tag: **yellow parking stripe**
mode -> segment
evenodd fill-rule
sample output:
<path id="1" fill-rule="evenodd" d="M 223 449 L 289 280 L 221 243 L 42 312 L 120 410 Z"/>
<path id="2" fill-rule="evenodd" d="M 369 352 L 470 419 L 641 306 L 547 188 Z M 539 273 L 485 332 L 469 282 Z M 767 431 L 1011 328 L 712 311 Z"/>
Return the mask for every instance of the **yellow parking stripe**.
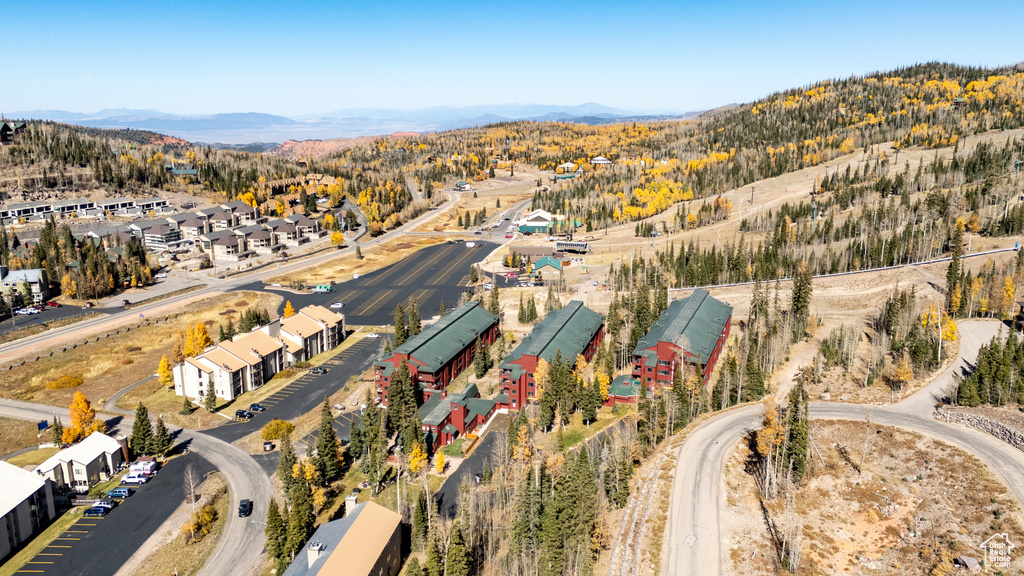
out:
<path id="1" fill-rule="evenodd" d="M 72 548 L 72 546 L 68 545 L 49 545 L 45 547 L 48 548 Z"/>
<path id="2" fill-rule="evenodd" d="M 40 553 L 36 555 L 39 556 L 61 556 L 64 554 L 58 553 Z"/>
<path id="3" fill-rule="evenodd" d="M 55 539 L 58 540 L 66 540 L 77 541 L 81 539 L 79 538 L 69 538 L 59 537 Z"/>
<path id="4" fill-rule="evenodd" d="M 51 564 L 51 565 L 55 562 L 49 561 L 28 561 L 30 562 L 26 562 L 26 564 Z"/>

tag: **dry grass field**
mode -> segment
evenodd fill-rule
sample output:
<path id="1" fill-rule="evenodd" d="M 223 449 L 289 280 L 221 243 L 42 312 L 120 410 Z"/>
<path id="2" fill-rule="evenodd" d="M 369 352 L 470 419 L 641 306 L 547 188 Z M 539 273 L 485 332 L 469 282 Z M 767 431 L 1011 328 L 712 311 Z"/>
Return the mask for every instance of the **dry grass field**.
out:
<path id="1" fill-rule="evenodd" d="M 860 575 L 926 574 L 947 560 L 963 555 L 984 559 L 980 544 L 995 533 L 1007 533 L 1012 543 L 1024 540 L 1018 507 L 1005 488 L 978 459 L 961 450 L 917 434 L 894 428 L 847 421 L 827 422 L 812 422 L 811 435 L 816 451 L 812 448 L 807 477 L 795 490 L 795 507 L 801 535 L 802 560 L 797 575 L 855 574 Z M 730 575 L 776 575 L 776 550 L 766 528 L 765 516 L 753 476 L 745 469 L 751 453 L 747 445 L 742 443 L 726 464 L 727 511 L 722 514 L 724 543 L 729 556 Z M 768 516 L 780 527 L 784 524 L 784 497 L 763 503 Z M 1019 570 L 1024 564 L 1023 558 L 1013 565 Z M 861 465 L 866 430 L 867 448 Z M 863 468 L 859 474 L 853 464 Z"/>
<path id="2" fill-rule="evenodd" d="M 263 293 L 230 293 L 191 304 L 180 315 L 156 324 L 148 324 L 104 338 L 99 333 L 100 339 L 62 352 L 58 348 L 52 356 L 45 356 L 5 372 L 0 382 L 0 397 L 18 399 L 56 406 L 67 406 L 75 392 L 82 391 L 97 409 L 117 391 L 156 372 L 161 356 L 172 352 L 176 333 L 197 322 L 205 322 L 212 338 L 216 339 L 219 325 L 230 319 L 237 324 L 240 314 L 249 306 L 260 306 L 275 311 L 282 300 L 279 295 Z M 78 388 L 48 389 L 47 384 L 65 375 L 80 376 L 84 382 Z"/>
<path id="3" fill-rule="evenodd" d="M 9 418 L 0 417 L 0 456 L 25 448 L 36 446 L 42 443 L 49 442 L 50 437 L 48 432 L 43 432 L 40 438 L 36 423 Z"/>

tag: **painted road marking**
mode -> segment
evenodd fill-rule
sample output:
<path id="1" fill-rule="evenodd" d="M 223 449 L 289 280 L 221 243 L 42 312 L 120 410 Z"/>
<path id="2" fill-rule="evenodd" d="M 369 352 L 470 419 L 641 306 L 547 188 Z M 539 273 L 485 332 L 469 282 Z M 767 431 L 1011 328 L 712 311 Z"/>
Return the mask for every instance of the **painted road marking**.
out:
<path id="1" fill-rule="evenodd" d="M 68 545 L 49 545 L 45 547 L 48 548 L 72 548 L 72 546 Z"/>
<path id="2" fill-rule="evenodd" d="M 77 541 L 81 539 L 76 537 L 75 538 L 71 538 L 59 537 L 55 539 L 58 540 L 64 540 Z"/>
<path id="3" fill-rule="evenodd" d="M 391 297 L 393 293 L 398 292 L 398 290 L 391 289 L 384 292 L 381 296 L 371 303 L 362 307 L 359 311 L 352 314 L 355 316 L 363 316 L 371 314 L 377 310 L 384 299 Z"/>
<path id="4" fill-rule="evenodd" d="M 39 556 L 61 556 L 64 554 L 60 553 L 40 553 L 36 555 Z"/>
<path id="5" fill-rule="evenodd" d="M 51 565 L 55 562 L 49 561 L 28 561 L 30 562 L 26 562 L 26 564 L 51 564 Z"/>

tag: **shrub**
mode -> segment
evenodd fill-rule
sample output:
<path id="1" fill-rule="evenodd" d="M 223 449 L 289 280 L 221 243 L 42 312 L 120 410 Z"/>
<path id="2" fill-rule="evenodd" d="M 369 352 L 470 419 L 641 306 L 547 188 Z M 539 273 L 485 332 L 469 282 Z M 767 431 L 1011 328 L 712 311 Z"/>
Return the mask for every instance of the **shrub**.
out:
<path id="1" fill-rule="evenodd" d="M 212 504 L 207 504 L 195 512 L 192 516 L 182 527 L 182 532 L 191 538 L 193 542 L 198 542 L 208 533 L 217 516 L 216 511 Z"/>
<path id="2" fill-rule="evenodd" d="M 48 383 L 45 387 L 48 389 L 65 389 L 77 387 L 83 383 L 83 379 L 81 377 L 70 375 L 66 375 Z"/>
<path id="3" fill-rule="evenodd" d="M 278 439 L 282 440 L 290 436 L 294 430 L 294 424 L 280 419 L 273 419 L 261 428 L 261 438 L 266 441 Z"/>
<path id="4" fill-rule="evenodd" d="M 134 360 L 131 358 L 124 358 L 120 361 L 122 365 L 128 365 L 133 364 Z"/>
<path id="5" fill-rule="evenodd" d="M 126 352 L 139 352 L 142 350 L 141 347 L 137 346 L 130 346 L 126 348 Z"/>

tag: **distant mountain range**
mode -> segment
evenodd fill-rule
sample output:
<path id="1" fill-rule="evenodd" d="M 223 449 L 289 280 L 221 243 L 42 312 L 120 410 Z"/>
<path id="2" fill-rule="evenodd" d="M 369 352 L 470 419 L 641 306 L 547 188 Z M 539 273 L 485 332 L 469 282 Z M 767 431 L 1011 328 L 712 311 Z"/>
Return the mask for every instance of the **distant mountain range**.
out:
<path id="1" fill-rule="evenodd" d="M 290 140 L 345 138 L 382 135 L 397 132 L 433 132 L 520 120 L 572 122 L 587 124 L 602 124 L 626 121 L 652 121 L 694 117 L 700 112 L 642 114 L 591 103 L 574 106 L 524 104 L 485 105 L 460 107 L 450 106 L 410 110 L 365 108 L 337 110 L 329 113 L 292 118 L 264 113 L 228 113 L 208 115 L 182 115 L 166 113 L 155 110 L 107 109 L 92 113 L 82 113 L 59 110 L 34 110 L 7 112 L 5 117 L 21 119 L 42 119 L 98 128 L 128 128 L 149 130 L 197 142 L 222 143 L 226 147 L 238 149 L 239 145 Z"/>

